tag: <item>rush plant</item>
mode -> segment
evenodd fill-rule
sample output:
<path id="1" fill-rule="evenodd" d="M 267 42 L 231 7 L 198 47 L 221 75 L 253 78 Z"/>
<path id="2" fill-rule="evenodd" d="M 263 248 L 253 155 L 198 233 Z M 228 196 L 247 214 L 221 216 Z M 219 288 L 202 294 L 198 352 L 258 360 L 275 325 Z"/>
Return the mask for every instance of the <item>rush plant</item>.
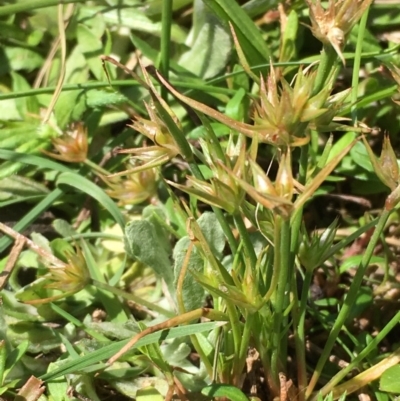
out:
<path id="1" fill-rule="evenodd" d="M 396 224 L 400 182 L 396 148 L 386 134 L 379 159 L 374 153 L 376 130 L 369 128 L 382 121 L 369 115 L 371 105 L 382 100 L 393 115 L 399 75 L 396 47 L 364 53 L 363 42 L 372 35 L 367 24 L 371 0 L 280 2 L 277 8 L 254 1 L 239 3 L 227 0 L 145 2 L 131 1 L 126 9 L 111 0 L 92 11 L 89 2 L 57 9 L 58 36 L 48 57 L 55 59 L 56 71 L 44 63 L 40 74 L 55 82 L 52 99 L 43 97 L 19 74 L 9 72 L 16 94 L 0 94 L 0 99 L 13 101 L 21 122 L 4 122 L 19 148 L 0 149 L 2 190 L 13 182 L 19 199 L 4 201 L 0 206 L 34 200 L 36 206 L 12 228 L 0 222 L 2 252 L 13 239 L 14 246 L 3 262 L 3 313 L 0 372 L 2 394 L 12 395 L 34 374 L 38 391 L 30 400 L 73 398 L 99 400 L 122 396 L 139 400 L 278 400 L 283 401 L 350 400 L 363 391 L 385 401 L 400 392 L 389 380 L 400 360 L 398 345 L 389 340 L 400 319 L 400 314 L 383 294 L 398 286 L 392 261 L 397 252 L 386 239 L 388 227 Z M 132 70 L 110 56 L 123 30 L 116 32 L 113 18 L 134 19 L 133 29 L 141 20 L 130 13 L 130 6 L 141 15 L 150 34 L 157 32 L 159 39 L 148 44 L 139 33 L 132 33 Z M 391 84 L 383 93 L 368 93 L 370 81 L 360 82 L 360 72 L 374 74 L 377 59 L 385 58 Z M 54 215 L 52 225 L 57 238 L 47 239 L 44 233 L 19 234 L 51 206 Z M 365 193 L 381 196 L 383 207 L 377 212 L 357 213 L 344 202 L 368 203 Z M 35 146 L 26 150 L 16 134 L 23 120 L 35 134 Z M 173 18 L 173 10 L 183 18 L 190 4 L 193 21 L 191 36 Z M 320 200 L 338 197 L 346 210 L 338 217 Z M 51 363 L 42 362 L 37 372 L 30 354 L 51 352 L 55 355 Z M 300 39 L 303 34 L 319 49 L 309 58 Z M 251 19 L 263 15 L 276 20 L 274 29 L 260 19 L 261 29 Z M 1 6 L 0 16 L 30 9 Z M 33 188 L 31 198 L 22 192 L 22 179 Z M 349 181 L 354 193 L 334 193 Z M 34 278 L 25 282 L 19 278 L 30 270 L 34 269 Z M 119 81 L 115 65 L 131 77 Z M 391 306 L 381 316 L 373 317 L 382 304 Z M 373 181 L 377 193 L 361 183 Z M 18 332 L 25 319 L 27 330 Z M 9 175 L 21 170 L 19 179 Z M 179 49 L 185 39 L 188 50 Z M 125 52 L 117 55 L 128 62 Z M 34 24 L 33 15 L 24 22 Z M 33 100 L 18 103 L 19 97 Z M 76 46 L 67 54 L 68 44 Z M 367 330 L 360 327 L 368 319 Z"/>

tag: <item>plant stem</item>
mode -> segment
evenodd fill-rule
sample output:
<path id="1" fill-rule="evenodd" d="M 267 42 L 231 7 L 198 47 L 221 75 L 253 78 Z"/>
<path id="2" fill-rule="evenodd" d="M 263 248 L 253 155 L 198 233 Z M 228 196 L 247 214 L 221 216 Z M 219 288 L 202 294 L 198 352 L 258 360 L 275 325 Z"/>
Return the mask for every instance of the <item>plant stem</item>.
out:
<path id="1" fill-rule="evenodd" d="M 234 366 L 234 384 L 239 385 L 242 374 L 246 361 L 247 354 L 250 340 L 250 336 L 254 327 L 255 314 L 251 312 L 247 312 L 246 321 L 244 327 L 241 338 L 240 347 L 237 354 L 236 359 L 235 357 L 236 362 Z M 257 335 L 257 332 L 253 334 Z M 233 323 L 232 326 L 233 329 Z"/>
<path id="2" fill-rule="evenodd" d="M 323 352 L 319 360 L 309 383 L 306 393 L 306 399 L 308 399 L 316 385 L 326 362 L 336 341 L 338 335 L 345 322 L 351 308 L 355 304 L 356 298 L 366 270 L 368 267 L 375 248 L 384 229 L 387 221 L 392 211 L 384 209 L 381 215 L 378 223 L 366 249 L 361 262 L 357 270 L 352 282 L 348 293 L 344 300 L 344 302 L 336 319 L 330 333 L 323 350 Z"/>
<path id="3" fill-rule="evenodd" d="M 11 14 L 15 14 L 19 12 L 26 12 L 37 9 L 52 6 L 56 6 L 60 4 L 79 3 L 83 3 L 85 0 L 31 0 L 29 1 L 19 2 L 15 4 L 6 5 L 0 7 L 0 16 L 10 15 Z"/>
<path id="4" fill-rule="evenodd" d="M 358 119 L 357 114 L 358 104 L 357 106 L 358 94 L 358 90 L 359 76 L 361 61 L 361 57 L 365 31 L 369 12 L 369 6 L 364 13 L 360 21 L 356 49 L 354 61 L 352 78 L 351 107 L 351 113 L 353 125 L 357 124 Z"/>
<path id="5" fill-rule="evenodd" d="M 326 45 L 323 49 L 321 56 L 316 78 L 314 85 L 314 89 L 313 93 L 314 95 L 321 91 L 321 90 L 325 84 L 328 77 L 332 69 L 337 61 L 337 55 L 333 47 Z"/>
<path id="6" fill-rule="evenodd" d="M 299 307 L 297 298 L 294 299 L 294 306 L 292 310 L 293 322 L 295 337 L 295 343 L 297 367 L 299 394 L 299 401 L 304 401 L 304 392 L 307 385 L 307 380 L 305 354 L 305 342 L 304 325 L 307 297 L 309 285 L 306 287 L 306 280 L 304 286 L 307 290 L 305 296 L 305 303 L 303 303 L 303 297 Z M 303 206 L 302 206 L 294 219 L 291 227 L 290 266 L 294 268 L 295 264 L 295 260 L 298 250 L 299 235 L 303 218 Z M 301 151 L 299 165 L 299 173 L 298 180 L 300 184 L 305 185 L 307 176 L 308 156 L 309 145 L 301 147 Z"/>
<path id="7" fill-rule="evenodd" d="M 162 17 L 161 40 L 161 44 L 160 59 L 159 68 L 161 72 L 165 79 L 169 80 L 170 51 L 171 29 L 172 20 L 173 4 L 173 0 L 163 0 L 162 3 L 163 4 L 162 11 Z M 168 91 L 164 86 L 161 86 L 161 95 L 164 100 L 167 101 L 167 97 Z"/>
<path id="8" fill-rule="evenodd" d="M 307 269 L 304 280 L 301 297 L 300 305 L 298 305 L 298 300 L 295 298 L 295 304 L 292 315 L 293 316 L 295 336 L 295 343 L 297 367 L 297 371 L 299 394 L 299 401 L 303 401 L 305 396 L 305 392 L 307 385 L 307 373 L 306 369 L 305 346 L 305 335 L 304 324 L 305 322 L 308 294 L 313 275 L 313 271 L 308 271 Z"/>
<path id="9" fill-rule="evenodd" d="M 165 309 L 153 303 L 147 301 L 130 293 L 124 291 L 110 285 L 104 282 L 101 282 L 95 279 L 91 279 L 92 285 L 98 288 L 102 289 L 122 298 L 132 301 L 149 309 L 158 312 L 164 316 L 171 317 L 177 316 L 172 312 Z"/>
<path id="10" fill-rule="evenodd" d="M 302 221 L 303 217 L 303 205 L 296 215 L 292 222 L 291 235 L 292 233 L 291 242 L 291 264 L 295 265 L 294 264 L 298 246 L 298 240 Z M 299 165 L 299 171 L 298 182 L 303 185 L 305 185 L 307 176 L 308 156 L 308 152 L 309 146 L 308 145 L 301 147 L 301 151 Z"/>
<path id="11" fill-rule="evenodd" d="M 101 167 L 95 163 L 88 159 L 87 158 L 84 162 L 85 166 L 86 165 L 96 173 L 106 177 L 111 173 Z"/>
<path id="12" fill-rule="evenodd" d="M 390 331 L 399 323 L 400 319 L 400 312 L 397 312 L 396 314 L 390 321 L 377 335 L 351 362 L 351 363 L 339 372 L 318 392 L 324 396 L 330 392 L 346 375 L 359 365 L 362 360 L 372 351 L 375 351 L 377 348 L 379 343 L 386 338 Z"/>
<path id="13" fill-rule="evenodd" d="M 53 205 L 64 193 L 60 188 L 56 188 L 51 192 L 24 216 L 13 226 L 13 230 L 20 232 L 24 230 L 32 223 L 45 211 Z M 0 252 L 2 252 L 11 244 L 13 240 L 7 236 L 3 236 L 0 240 Z"/>
<path id="14" fill-rule="evenodd" d="M 281 359 L 281 341 L 282 327 L 285 326 L 285 322 L 287 319 L 284 315 L 284 311 L 287 304 L 288 296 L 290 294 L 288 290 L 289 280 L 290 246 L 290 219 L 284 219 L 280 216 L 276 216 L 275 223 L 275 241 L 279 241 L 275 244 L 274 269 L 279 269 L 279 277 L 274 307 L 272 342 L 272 347 L 271 366 L 273 379 L 278 383 L 278 375 L 281 370 L 286 371 L 282 364 L 286 363 Z"/>

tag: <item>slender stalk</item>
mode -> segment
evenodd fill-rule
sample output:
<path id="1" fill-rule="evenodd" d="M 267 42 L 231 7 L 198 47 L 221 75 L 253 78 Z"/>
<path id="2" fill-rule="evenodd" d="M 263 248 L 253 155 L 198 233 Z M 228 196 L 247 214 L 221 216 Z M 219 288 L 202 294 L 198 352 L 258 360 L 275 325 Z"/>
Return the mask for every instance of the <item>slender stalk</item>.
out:
<path id="1" fill-rule="evenodd" d="M 319 360 L 309 383 L 306 393 L 306 399 L 308 399 L 316 385 L 321 374 L 324 366 L 329 357 L 338 335 L 345 322 L 351 308 L 354 304 L 366 270 L 368 267 L 375 248 L 384 229 L 390 215 L 391 211 L 384 209 L 374 232 L 366 249 L 361 262 L 352 281 L 349 291 L 346 297 L 336 320 L 335 321 L 325 345 L 323 352 Z"/>
<path id="2" fill-rule="evenodd" d="M 299 394 L 299 401 L 304 401 L 306 386 L 307 388 L 307 373 L 306 369 L 305 346 L 305 335 L 304 324 L 305 322 L 308 294 L 312 279 L 313 273 L 312 271 L 306 271 L 305 277 L 302 290 L 300 305 L 298 305 L 298 300 L 296 299 L 292 314 L 294 323 L 296 357 L 297 367 L 297 371 Z"/>
<path id="3" fill-rule="evenodd" d="M 111 174 L 111 173 L 106 170 L 95 163 L 88 159 L 87 158 L 84 162 L 85 166 L 86 165 L 95 172 L 106 177 Z"/>
<path id="4" fill-rule="evenodd" d="M 213 377 L 214 371 L 212 363 L 209 360 L 205 352 L 204 352 L 196 335 L 192 335 L 191 334 L 190 339 L 194 348 L 198 354 L 201 361 L 203 362 L 208 375 L 209 375 L 210 379 Z"/>
<path id="5" fill-rule="evenodd" d="M 243 341 L 243 333 L 241 329 L 241 324 L 239 318 L 238 312 L 236 308 L 232 303 L 227 301 L 226 303 L 227 313 L 229 317 L 230 325 L 232 332 L 233 342 L 234 356 L 232 374 L 234 379 L 238 373 L 239 363 L 239 359 L 240 351 Z M 242 367 L 239 372 L 242 373 Z"/>
<path id="6" fill-rule="evenodd" d="M 297 367 L 299 394 L 299 401 L 304 401 L 304 392 L 307 385 L 306 365 L 305 356 L 305 336 L 304 332 L 305 310 L 308 290 L 305 295 L 305 304 L 301 299 L 300 308 L 298 304 L 298 299 L 294 300 L 295 304 L 292 310 L 293 323 L 295 334 L 295 343 Z M 295 264 L 295 260 L 298 249 L 299 236 L 303 217 L 303 205 L 300 210 L 296 215 L 292 223 L 291 230 L 291 244 L 290 249 L 291 253 L 290 266 L 294 268 Z M 305 185 L 307 176 L 308 158 L 309 145 L 301 147 L 301 151 L 299 165 L 299 173 L 298 180 L 300 184 Z M 308 286 L 303 288 L 309 288 L 309 283 Z"/>
<path id="7" fill-rule="evenodd" d="M 321 56 L 316 78 L 314 86 L 314 90 L 313 94 L 316 94 L 321 91 L 321 90 L 325 84 L 328 77 L 331 71 L 334 67 L 337 62 L 337 55 L 333 47 L 326 45 L 323 49 Z"/>
<path id="8" fill-rule="evenodd" d="M 92 279 L 92 285 L 98 288 L 102 289 L 122 298 L 128 300 L 132 301 L 149 309 L 157 312 L 165 316 L 170 317 L 175 317 L 176 315 L 172 312 L 165 309 L 153 303 L 149 302 L 142 298 L 138 297 L 131 293 L 129 293 L 114 287 L 104 282 L 101 282 L 95 279 Z"/>
<path id="9" fill-rule="evenodd" d="M 323 368 L 328 358 L 340 331 L 344 324 L 350 308 L 354 303 L 365 272 L 367 268 L 375 247 L 390 215 L 390 211 L 384 210 L 381 215 L 371 240 L 368 245 L 365 253 L 345 299 L 344 303 L 332 328 L 322 354 L 317 364 L 316 368 L 307 388 L 306 395 L 307 399 L 313 390 L 321 374 Z M 357 92 L 359 77 L 359 72 L 361 60 L 362 49 L 369 9 L 369 7 L 363 15 L 361 20 L 356 52 L 354 62 L 352 82 L 352 108 L 351 108 L 353 123 L 357 124 L 357 108 L 356 103 L 358 94 Z"/>
<path id="10" fill-rule="evenodd" d="M 162 3 L 163 4 L 162 11 L 162 15 L 161 42 L 161 47 L 159 68 L 163 76 L 168 80 L 169 80 L 170 51 L 171 31 L 172 20 L 173 4 L 173 0 L 163 0 Z M 161 95 L 164 100 L 168 100 L 167 99 L 168 90 L 163 86 L 161 88 Z"/>
<path id="11" fill-rule="evenodd" d="M 357 124 L 358 119 L 357 114 L 358 105 L 357 107 L 358 94 L 359 74 L 361 63 L 361 57 L 364 38 L 369 11 L 369 6 L 364 13 L 360 21 L 356 49 L 354 61 L 352 78 L 351 107 L 351 111 L 352 121 L 354 125 Z"/>
<path id="12" fill-rule="evenodd" d="M 79 3 L 84 3 L 85 0 L 31 0 L 29 1 L 19 2 L 15 4 L 4 5 L 0 7 L 0 16 L 4 16 L 18 13 L 19 12 L 29 12 L 29 11 L 45 7 L 56 6 L 60 4 Z"/>
<path id="13" fill-rule="evenodd" d="M 359 364 L 371 351 L 375 351 L 377 348 L 379 343 L 386 338 L 390 331 L 399 323 L 400 319 L 400 312 L 397 312 L 396 314 L 390 321 L 377 335 L 354 359 L 351 363 L 339 372 L 318 392 L 323 396 L 327 394 L 350 372 L 356 367 L 360 365 Z M 314 396 L 313 401 L 317 398 Z"/>
<path id="14" fill-rule="evenodd" d="M 13 226 L 13 230 L 20 232 L 24 230 L 32 223 L 46 210 L 56 202 L 64 193 L 60 188 L 56 188 L 51 192 L 41 201 L 34 207 L 23 217 Z M 0 240 L 0 252 L 2 252 L 12 243 L 12 239 L 4 235 Z"/>
<path id="15" fill-rule="evenodd" d="M 239 385 L 241 376 L 245 365 L 250 339 L 251 334 L 253 331 L 254 326 L 255 314 L 250 312 L 248 312 L 246 317 L 246 321 L 244 327 L 241 338 L 240 347 L 237 355 L 235 359 L 234 372 L 233 376 L 235 385 Z M 253 334 L 257 335 L 257 332 Z M 233 329 L 233 323 L 232 326 Z"/>
<path id="16" fill-rule="evenodd" d="M 292 227 L 291 232 L 292 230 L 291 243 L 291 256 L 292 260 L 291 262 L 294 266 L 295 257 L 297 252 L 298 242 L 299 235 L 303 216 L 303 205 L 299 211 L 296 215 L 292 222 Z M 299 169 L 298 182 L 304 186 L 306 182 L 307 169 L 308 163 L 308 145 L 301 147 L 301 151 L 299 165 Z"/>
<path id="17" fill-rule="evenodd" d="M 284 316 L 284 311 L 288 302 L 289 290 L 288 292 L 289 276 L 290 250 L 290 219 L 284 220 L 281 216 L 277 216 L 275 220 L 275 240 L 279 239 L 278 246 L 275 242 L 275 253 L 274 268 L 279 270 L 279 278 L 274 307 L 272 342 L 272 348 L 271 365 L 273 378 L 278 384 L 278 375 L 281 370 L 285 371 L 283 364 L 286 362 L 281 359 L 281 354 L 282 338 L 281 340 L 282 328 L 286 323 L 287 317 Z"/>

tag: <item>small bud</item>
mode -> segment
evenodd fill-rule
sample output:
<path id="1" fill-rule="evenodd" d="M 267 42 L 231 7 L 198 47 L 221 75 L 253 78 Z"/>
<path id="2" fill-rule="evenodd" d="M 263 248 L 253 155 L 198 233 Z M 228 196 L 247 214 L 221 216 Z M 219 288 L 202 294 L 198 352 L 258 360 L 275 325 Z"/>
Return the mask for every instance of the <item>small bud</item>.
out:
<path id="1" fill-rule="evenodd" d="M 309 237 L 305 229 L 303 229 L 304 232 L 303 237 L 303 241 L 300 246 L 299 251 L 299 258 L 300 262 L 308 271 L 312 271 L 323 264 L 329 256 L 329 251 L 333 244 L 336 235 L 337 227 L 337 220 L 335 220 L 329 227 L 325 229 L 321 235 L 314 233 Z"/>
<path id="2" fill-rule="evenodd" d="M 381 155 L 379 159 L 375 156 L 371 148 L 365 138 L 363 136 L 363 141 L 368 153 L 373 167 L 376 174 L 381 181 L 393 191 L 397 186 L 399 182 L 399 169 L 396 156 L 391 145 L 389 137 L 385 135 L 382 148 Z"/>
<path id="3" fill-rule="evenodd" d="M 279 167 L 276 179 L 275 185 L 276 191 L 280 197 L 282 197 L 290 201 L 292 200 L 294 188 L 294 182 L 292 172 L 291 160 L 290 151 L 287 151 L 287 153 L 282 155 L 280 160 Z"/>

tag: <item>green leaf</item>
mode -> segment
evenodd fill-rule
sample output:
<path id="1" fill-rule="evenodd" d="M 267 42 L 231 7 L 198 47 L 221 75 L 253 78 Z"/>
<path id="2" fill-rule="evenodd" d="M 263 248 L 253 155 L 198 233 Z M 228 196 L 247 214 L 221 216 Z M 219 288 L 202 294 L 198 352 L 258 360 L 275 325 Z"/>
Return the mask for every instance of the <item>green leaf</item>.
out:
<path id="1" fill-rule="evenodd" d="M 209 396 L 214 398 L 217 397 L 225 397 L 232 401 L 250 401 L 241 390 L 231 385 L 223 384 L 213 384 L 206 387 L 200 392 L 204 395 Z"/>
<path id="2" fill-rule="evenodd" d="M 298 36 L 298 25 L 299 25 L 297 12 L 293 9 L 289 14 L 283 36 L 281 48 L 279 62 L 285 62 L 297 57 L 296 40 Z"/>
<path id="3" fill-rule="evenodd" d="M 77 39 L 79 48 L 86 60 L 91 71 L 97 80 L 103 80 L 103 71 L 102 64 L 100 58 L 103 52 L 103 46 L 101 40 L 86 26 L 82 24 L 78 24 L 77 29 Z"/>
<path id="4" fill-rule="evenodd" d="M 101 205 L 107 209 L 109 213 L 113 216 L 116 222 L 123 228 L 125 224 L 124 218 L 120 211 L 118 207 L 110 197 L 98 186 L 92 182 L 80 175 L 75 173 L 70 172 L 66 172 L 61 174 L 58 178 L 56 182 L 57 185 L 61 185 L 64 184 L 75 188 L 97 200 Z"/>
<path id="5" fill-rule="evenodd" d="M 202 0 L 195 0 L 193 12 L 193 25 L 185 45 L 190 46 L 190 50 L 182 55 L 178 63 L 183 66 L 188 70 L 205 79 L 212 78 L 224 69 L 228 61 L 231 52 L 232 42 L 229 31 L 215 16 Z"/>
<path id="6" fill-rule="evenodd" d="M 161 395 L 157 389 L 151 386 L 152 387 L 143 388 L 138 390 L 136 394 L 136 400 L 139 401 L 163 401 L 165 398 Z"/>
<path id="7" fill-rule="evenodd" d="M 86 105 L 91 108 L 96 108 L 115 105 L 122 103 L 127 102 L 127 98 L 119 92 L 111 92 L 104 90 L 90 90 L 85 93 L 86 101 Z"/>
<path id="8" fill-rule="evenodd" d="M 158 36 L 161 36 L 161 22 L 155 22 L 146 16 L 144 12 L 137 7 L 125 7 L 122 13 L 119 6 L 112 8 L 108 6 L 104 7 L 98 7 L 91 5 L 93 6 L 81 7 L 80 14 L 83 17 L 91 17 L 99 13 L 103 14 L 104 21 L 109 25 L 113 25 L 117 27 L 126 27 L 136 31 L 141 32 L 141 34 L 148 33 Z M 185 30 L 173 22 L 171 29 L 171 41 L 178 43 L 184 43 L 185 39 L 187 35 Z"/>
<path id="9" fill-rule="evenodd" d="M 379 386 L 380 390 L 392 393 L 396 393 L 398 396 L 400 393 L 400 383 L 399 379 L 400 375 L 400 364 L 393 366 L 386 370 L 382 375 L 380 379 Z"/>
<path id="10" fill-rule="evenodd" d="M 129 222 L 125 228 L 125 235 L 126 249 L 130 255 L 145 265 L 151 267 L 158 276 L 164 279 L 171 294 L 175 293 L 173 282 L 173 273 L 170 261 L 169 256 L 164 247 L 158 244 L 158 239 L 157 230 L 153 223 L 144 220 L 143 220 Z"/>
<path id="11" fill-rule="evenodd" d="M 204 287 L 196 280 L 193 274 L 196 272 L 203 272 L 205 262 L 196 248 L 193 247 L 188 264 L 188 272 L 184 278 L 182 288 L 182 297 L 186 311 L 194 310 L 201 307 L 204 301 L 205 293 Z M 209 245 L 212 252 L 218 260 L 222 257 L 222 252 L 225 246 L 225 237 L 221 227 L 214 213 L 209 212 L 205 212 L 197 221 L 206 240 Z M 173 252 L 174 266 L 175 286 L 176 286 L 180 275 L 190 242 L 190 238 L 186 236 L 179 240 L 175 247 Z"/>
<path id="12" fill-rule="evenodd" d="M 124 346 L 131 340 L 129 339 L 107 345 L 100 349 L 78 358 L 68 361 L 59 368 L 40 377 L 43 380 L 50 380 L 67 374 L 81 371 L 111 357 L 120 350 Z M 151 334 L 140 339 L 132 348 L 133 349 L 159 341 L 188 336 L 206 331 L 210 331 L 221 325 L 221 322 L 206 322 L 208 323 L 193 324 L 175 328 L 159 331 Z M 100 369 L 104 368 L 104 364 L 98 368 Z"/>
<path id="13" fill-rule="evenodd" d="M 192 252 L 187 266 L 188 271 L 184 277 L 182 288 L 182 297 L 184 305 L 186 311 L 194 310 L 202 306 L 204 302 L 205 292 L 204 288 L 196 281 L 191 271 L 197 271 L 202 272 L 204 267 L 204 263 L 202 258 L 196 248 L 192 248 Z M 174 282 L 176 287 L 180 275 L 190 242 L 189 237 L 182 237 L 177 243 L 173 251 L 174 267 L 174 272 L 175 278 Z"/>
<path id="14" fill-rule="evenodd" d="M 29 342 L 30 341 L 26 340 L 20 343 L 17 348 L 14 349 L 7 357 L 5 369 L 5 376 L 7 376 L 18 362 L 24 356 L 27 351 L 29 347 Z"/>
<path id="15" fill-rule="evenodd" d="M 27 96 L 29 97 L 14 99 L 19 113 L 22 119 L 31 119 L 28 114 L 39 114 L 39 104 L 35 96 Z M 29 91 L 31 88 L 29 84 L 23 76 L 15 72 L 11 72 L 12 82 L 12 86 L 13 92 L 25 91 Z M 38 124 L 38 120 L 36 120 L 36 124 Z"/>
<path id="16" fill-rule="evenodd" d="M 354 267 L 358 267 L 362 261 L 363 255 L 356 255 L 348 258 L 341 264 L 340 269 L 340 274 L 341 274 Z M 377 256 L 372 256 L 369 265 L 374 265 L 372 264 L 380 265 L 384 265 L 387 263 L 386 262 L 385 258 Z"/>
<path id="17" fill-rule="evenodd" d="M 375 173 L 369 156 L 367 150 L 362 142 L 357 142 L 354 146 L 350 151 L 350 155 L 354 163 L 369 172 Z"/>
<path id="18" fill-rule="evenodd" d="M 11 71 L 16 71 L 25 70 L 29 72 L 42 66 L 43 60 L 39 53 L 34 51 L 30 49 L 18 47 L 5 47 L 4 51 L 5 51 L 9 63 L 9 67 Z"/>
<path id="19" fill-rule="evenodd" d="M 221 258 L 223 250 L 225 246 L 225 237 L 222 229 L 220 224 L 217 219 L 214 213 L 208 212 L 204 212 L 201 216 L 197 221 L 202 232 L 209 245 L 211 250 L 217 259 Z"/>
<path id="20" fill-rule="evenodd" d="M 229 0 L 204 0 L 204 2 L 227 26 L 230 21 L 233 25 L 240 44 L 250 65 L 256 65 L 268 62 L 270 56 L 270 52 L 268 47 L 258 28 L 242 8 L 236 2 Z"/>
<path id="21" fill-rule="evenodd" d="M 244 102 L 246 99 L 246 92 L 243 88 L 239 88 L 236 93 L 230 101 L 226 104 L 225 114 L 229 117 L 239 121 L 243 121 L 245 117 L 244 112 Z"/>
<path id="22" fill-rule="evenodd" d="M 28 197 L 37 196 L 42 196 L 49 193 L 49 191 L 46 186 L 43 185 L 28 178 L 16 175 L 14 175 L 0 180 L 0 200 L 2 201 L 11 198 L 15 200 L 18 199 L 24 199 Z"/>
<path id="23" fill-rule="evenodd" d="M 168 225 L 166 224 L 167 218 L 164 209 L 159 206 L 149 205 L 144 208 L 142 213 L 143 219 L 148 221 L 153 224 L 157 237 L 157 244 L 163 246 L 163 247 L 169 256 L 172 252 L 170 238 L 170 234 L 167 229 Z"/>

